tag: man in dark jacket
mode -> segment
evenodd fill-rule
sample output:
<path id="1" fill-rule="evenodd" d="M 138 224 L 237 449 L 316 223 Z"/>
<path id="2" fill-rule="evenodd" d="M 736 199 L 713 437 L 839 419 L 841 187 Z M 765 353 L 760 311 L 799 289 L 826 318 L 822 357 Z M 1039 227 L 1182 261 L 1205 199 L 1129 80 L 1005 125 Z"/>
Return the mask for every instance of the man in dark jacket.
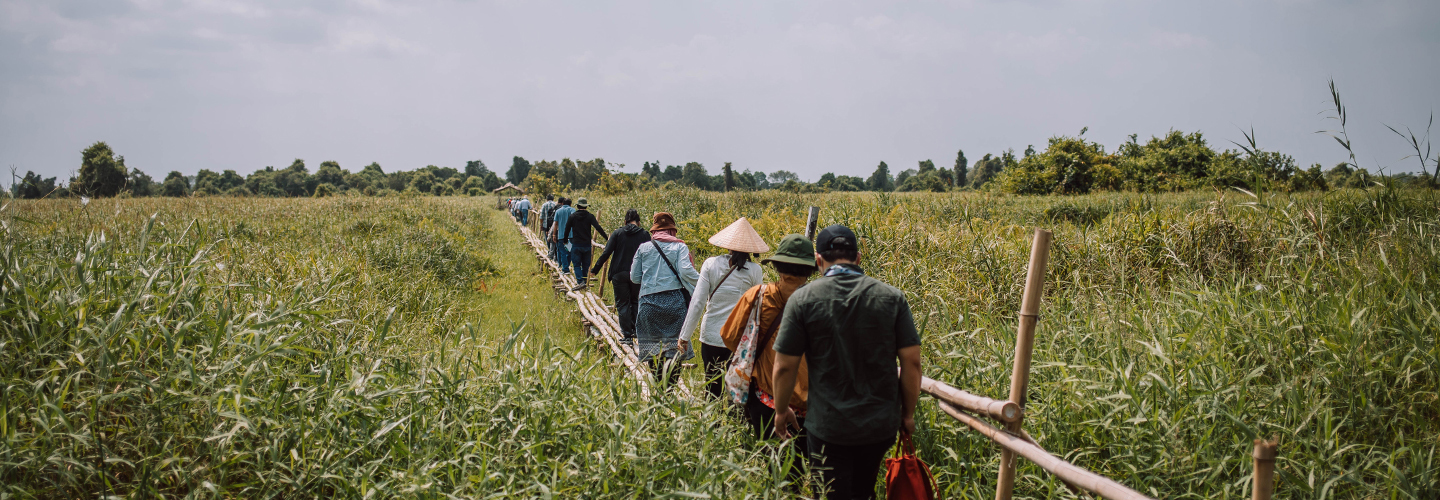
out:
<path id="1" fill-rule="evenodd" d="M 562 241 L 568 241 L 571 245 L 571 262 L 577 283 L 582 288 L 587 286 L 587 272 L 591 263 L 592 249 L 592 227 L 604 238 L 609 238 L 592 213 L 588 212 L 588 200 L 582 197 L 576 201 L 576 210 L 567 220 Z"/>
<path id="2" fill-rule="evenodd" d="M 650 240 L 650 234 L 639 225 L 641 220 L 639 213 L 634 208 L 626 211 L 623 227 L 611 234 L 602 253 L 590 273 L 597 276 L 607 260 L 614 256 L 608 277 L 613 285 L 616 307 L 623 336 L 625 341 L 632 344 L 635 337 L 635 326 L 638 310 L 639 285 L 630 281 L 630 271 L 634 256 L 640 245 Z"/>

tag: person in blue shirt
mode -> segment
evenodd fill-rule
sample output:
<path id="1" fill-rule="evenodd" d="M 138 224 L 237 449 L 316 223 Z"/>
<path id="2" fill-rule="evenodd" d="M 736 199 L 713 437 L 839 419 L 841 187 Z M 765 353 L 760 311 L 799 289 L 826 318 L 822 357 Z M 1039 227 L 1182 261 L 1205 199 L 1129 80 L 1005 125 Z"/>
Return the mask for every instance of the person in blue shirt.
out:
<path id="1" fill-rule="evenodd" d="M 570 251 L 565 247 L 567 242 L 563 237 L 570 215 L 575 212 L 570 199 L 561 196 L 559 200 L 560 207 L 555 211 L 554 220 L 549 237 L 549 241 L 555 244 L 556 261 L 562 272 L 568 272 L 570 265 Z"/>

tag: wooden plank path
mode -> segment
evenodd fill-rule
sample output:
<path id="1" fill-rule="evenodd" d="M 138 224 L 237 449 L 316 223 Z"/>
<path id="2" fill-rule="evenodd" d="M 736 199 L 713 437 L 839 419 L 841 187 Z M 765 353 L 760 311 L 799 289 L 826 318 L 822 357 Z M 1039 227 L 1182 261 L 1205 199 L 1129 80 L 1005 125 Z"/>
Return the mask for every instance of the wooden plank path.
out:
<path id="1" fill-rule="evenodd" d="M 582 326 L 600 345 L 607 346 L 639 385 L 643 397 L 650 399 L 655 381 L 648 367 L 639 360 L 633 347 L 622 342 L 621 330 L 618 318 L 604 302 L 603 298 L 587 288 L 580 288 L 573 275 L 561 269 L 555 261 L 549 258 L 549 248 L 545 241 L 538 236 L 535 230 L 512 219 L 527 244 L 535 253 L 537 263 L 551 275 L 552 287 L 559 294 L 576 303 L 578 311 L 583 318 Z M 692 392 L 683 380 L 677 382 L 675 389 L 682 399 L 693 400 Z M 531 225 L 537 225 L 539 212 L 532 211 Z M 599 249 L 604 247 L 596 244 Z"/>

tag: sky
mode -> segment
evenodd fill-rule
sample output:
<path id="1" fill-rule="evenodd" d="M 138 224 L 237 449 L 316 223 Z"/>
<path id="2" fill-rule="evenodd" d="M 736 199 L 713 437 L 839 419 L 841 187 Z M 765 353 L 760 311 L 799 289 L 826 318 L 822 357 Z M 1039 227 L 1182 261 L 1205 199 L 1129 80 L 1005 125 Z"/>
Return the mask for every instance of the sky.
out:
<path id="1" fill-rule="evenodd" d="M 603 158 L 635 173 L 646 160 L 675 165 L 698 160 L 714 174 L 728 161 L 738 170 L 790 170 L 811 181 L 828 172 L 866 177 L 883 160 L 896 172 L 928 159 L 949 167 L 960 149 L 971 160 L 1081 132 L 1113 151 L 1134 133 L 1142 140 L 1173 130 L 1202 131 L 1213 148 L 1233 148 L 1252 129 L 1261 148 L 1290 154 L 1302 165 L 1344 162 L 1347 152 L 1320 130 L 1336 129 L 1328 84 L 1335 81 L 1349 114 L 1347 128 L 1362 167 L 1396 172 L 1420 170 L 1408 143 L 1386 128 L 1411 128 L 1422 137 L 1440 95 L 1440 2 L 1432 0 L 1305 0 L 753 1 L 283 0 L 0 0 L 0 166 L 66 179 L 79 170 L 82 149 L 104 140 L 133 167 L 161 179 L 168 171 L 235 170 L 243 174 L 303 158 L 312 170 L 330 159 L 353 171 L 377 161 L 387 172 L 434 165 L 460 168 L 477 158 L 502 175 L 515 156 L 538 160 Z"/>

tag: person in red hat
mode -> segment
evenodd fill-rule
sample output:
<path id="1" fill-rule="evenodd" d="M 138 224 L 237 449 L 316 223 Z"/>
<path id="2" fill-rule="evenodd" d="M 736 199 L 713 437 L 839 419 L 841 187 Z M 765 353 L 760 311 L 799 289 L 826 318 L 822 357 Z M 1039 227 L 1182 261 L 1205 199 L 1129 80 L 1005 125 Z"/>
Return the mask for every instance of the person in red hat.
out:
<path id="1" fill-rule="evenodd" d="M 693 352 L 679 349 L 679 338 L 690 296 L 698 278 L 688 246 L 676 236 L 678 230 L 672 214 L 661 212 L 653 216 L 650 242 L 639 247 L 633 259 L 630 274 L 631 281 L 640 285 L 636 328 L 637 339 L 636 346 L 638 359 L 649 364 L 657 380 L 672 386 L 679 378 L 679 362 L 693 357 Z"/>

